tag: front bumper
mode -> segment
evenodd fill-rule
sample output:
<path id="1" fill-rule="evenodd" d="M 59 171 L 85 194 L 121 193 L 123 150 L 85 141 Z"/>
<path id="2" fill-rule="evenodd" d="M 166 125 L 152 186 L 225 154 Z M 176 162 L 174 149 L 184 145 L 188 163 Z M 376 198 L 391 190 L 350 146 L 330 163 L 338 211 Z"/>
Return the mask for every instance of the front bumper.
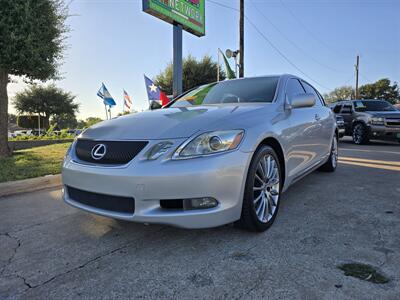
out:
<path id="1" fill-rule="evenodd" d="M 135 212 L 131 214 L 105 210 L 85 205 L 71 198 L 65 187 L 63 197 L 66 203 L 81 209 L 104 216 L 136 222 L 166 224 L 186 228 L 205 228 L 218 226 L 238 220 L 241 213 L 243 193 L 248 168 L 252 153 L 237 151 L 193 159 L 181 160 L 160 159 L 153 161 L 144 160 L 141 156 L 147 150 L 145 149 L 127 165 L 116 167 L 112 167 L 82 164 L 75 161 L 73 157 L 67 157 L 62 170 L 62 180 L 64 185 L 89 192 L 108 195 L 134 198 Z M 212 197 L 218 200 L 218 207 L 194 210 L 168 209 L 160 207 L 160 200 L 185 199 L 202 197 Z"/>
<path id="2" fill-rule="evenodd" d="M 369 125 L 369 131 L 370 137 L 371 139 L 375 138 L 384 139 L 400 139 L 400 127 L 391 127 L 383 125 Z"/>

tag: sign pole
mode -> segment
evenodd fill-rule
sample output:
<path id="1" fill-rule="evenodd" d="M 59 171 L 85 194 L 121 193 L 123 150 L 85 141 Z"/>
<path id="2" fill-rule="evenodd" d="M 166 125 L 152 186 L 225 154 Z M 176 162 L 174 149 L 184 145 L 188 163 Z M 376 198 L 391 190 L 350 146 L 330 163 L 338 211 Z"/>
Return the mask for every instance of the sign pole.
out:
<path id="1" fill-rule="evenodd" d="M 182 94 L 182 82 L 183 78 L 182 59 L 182 26 L 178 24 L 174 24 L 173 27 L 173 97 L 175 97 L 181 94 Z"/>

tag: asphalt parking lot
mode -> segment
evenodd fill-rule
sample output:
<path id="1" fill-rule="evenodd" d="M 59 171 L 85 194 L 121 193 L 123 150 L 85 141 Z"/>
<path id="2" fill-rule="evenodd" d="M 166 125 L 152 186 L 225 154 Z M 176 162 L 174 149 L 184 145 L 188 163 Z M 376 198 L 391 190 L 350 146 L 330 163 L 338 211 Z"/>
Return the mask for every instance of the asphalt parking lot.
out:
<path id="1" fill-rule="evenodd" d="M 400 144 L 378 143 L 358 147 L 346 139 L 340 143 L 340 165 L 334 174 L 315 172 L 294 185 L 283 196 L 277 220 L 270 230 L 259 235 L 236 229 L 229 225 L 207 230 L 186 230 L 164 226 L 134 224 L 92 215 L 67 206 L 60 199 L 60 189 L 0 198 L 0 299 L 65 299 L 146 298 L 175 299 L 179 298 L 274 299 L 400 299 Z M 365 263 L 374 267 L 391 280 L 388 284 L 377 284 L 344 275 L 336 266 L 349 262 Z"/>

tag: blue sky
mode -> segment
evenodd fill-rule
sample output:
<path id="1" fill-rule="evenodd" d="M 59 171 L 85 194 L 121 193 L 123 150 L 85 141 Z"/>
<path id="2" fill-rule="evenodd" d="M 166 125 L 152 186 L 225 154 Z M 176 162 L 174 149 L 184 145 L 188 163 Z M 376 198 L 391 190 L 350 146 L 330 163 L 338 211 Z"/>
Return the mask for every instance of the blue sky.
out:
<path id="1" fill-rule="evenodd" d="M 360 54 L 360 84 L 387 77 L 394 81 L 400 81 L 400 1 L 376 0 L 338 0 L 334 1 L 312 0 L 245 0 L 245 14 L 270 41 L 293 63 L 312 79 L 307 78 L 285 60 L 276 50 L 272 48 L 247 21 L 245 25 L 245 76 L 290 73 L 298 75 L 309 81 L 322 93 L 341 85 L 354 85 L 354 66 L 356 54 Z M 69 18 L 68 22 L 71 28 L 67 42 L 68 46 L 61 72 L 64 79 L 55 83 L 77 96 L 76 101 L 81 104 L 79 118 L 94 116 L 104 117 L 104 108 L 96 93 L 103 81 L 117 102 L 117 107 L 113 108 L 114 115 L 122 110 L 122 89 L 126 90 L 133 100 L 133 105 L 136 110 L 142 110 L 148 106 L 143 74 L 153 77 L 163 69 L 172 58 L 172 26 L 142 11 L 142 0 L 74 0 L 70 5 L 70 14 L 76 15 Z M 218 6 L 206 0 L 206 37 L 199 38 L 184 31 L 183 38 L 183 55 L 191 54 L 198 58 L 208 53 L 216 59 L 218 47 L 222 49 L 238 47 L 238 12 Z M 9 86 L 11 97 L 25 86 L 19 81 Z M 213 0 L 220 3 L 237 8 L 239 0 Z"/>

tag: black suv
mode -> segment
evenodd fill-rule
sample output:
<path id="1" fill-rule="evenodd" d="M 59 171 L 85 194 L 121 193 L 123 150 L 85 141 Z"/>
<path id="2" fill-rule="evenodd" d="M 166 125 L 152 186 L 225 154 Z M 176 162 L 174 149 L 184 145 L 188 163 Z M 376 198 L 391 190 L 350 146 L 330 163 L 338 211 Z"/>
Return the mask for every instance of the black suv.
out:
<path id="1" fill-rule="evenodd" d="M 368 143 L 370 139 L 387 139 L 400 141 L 400 111 L 396 110 L 389 102 L 382 100 L 351 100 L 347 101 L 341 101 L 334 104 L 333 109 L 334 113 L 343 117 L 345 126 L 345 135 L 352 136 L 354 143 L 359 144 L 363 144 Z"/>

